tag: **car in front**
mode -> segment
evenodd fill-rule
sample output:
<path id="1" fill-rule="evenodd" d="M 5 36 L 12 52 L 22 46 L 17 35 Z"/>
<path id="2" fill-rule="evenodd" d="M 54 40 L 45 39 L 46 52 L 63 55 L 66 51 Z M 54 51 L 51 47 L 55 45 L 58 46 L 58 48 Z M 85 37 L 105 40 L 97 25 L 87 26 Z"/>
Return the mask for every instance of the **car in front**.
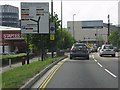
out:
<path id="1" fill-rule="evenodd" d="M 77 43 L 73 44 L 73 45 L 70 51 L 70 59 L 72 59 L 76 57 L 86 57 L 84 58 L 89 59 L 89 52 L 85 44 L 83 43 Z"/>
<path id="2" fill-rule="evenodd" d="M 112 45 L 108 44 L 103 44 L 105 45 L 102 45 L 101 49 L 99 50 L 99 54 L 102 58 L 103 55 L 112 55 L 112 57 L 115 57 L 115 51 Z"/>

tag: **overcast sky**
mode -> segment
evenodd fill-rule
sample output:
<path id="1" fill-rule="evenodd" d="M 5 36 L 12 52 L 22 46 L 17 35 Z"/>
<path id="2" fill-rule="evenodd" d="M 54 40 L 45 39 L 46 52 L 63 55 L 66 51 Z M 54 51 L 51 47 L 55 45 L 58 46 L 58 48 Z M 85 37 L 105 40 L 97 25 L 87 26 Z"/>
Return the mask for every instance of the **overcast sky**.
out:
<path id="1" fill-rule="evenodd" d="M 63 7 L 63 27 L 67 27 L 67 21 L 72 21 L 73 19 L 73 14 L 77 14 L 74 16 L 74 20 L 76 21 L 93 20 L 103 20 L 104 23 L 107 23 L 108 21 L 107 17 L 109 13 L 110 17 L 110 23 L 114 24 L 114 25 L 118 24 L 118 4 L 119 0 L 91 0 L 93 1 L 89 0 L 74 0 L 76 1 L 70 0 L 64 0 L 62 1 Z M 44 2 L 42 1 L 46 2 L 49 2 L 49 6 L 51 7 L 50 2 L 52 0 L 35 0 L 37 1 L 33 0 L 0 0 L 0 5 L 9 4 L 7 5 L 12 5 L 18 7 L 19 7 L 19 11 L 20 9 L 20 2 Z M 53 0 L 54 4 L 54 13 L 55 11 L 57 15 L 58 14 L 60 20 L 61 18 L 61 0 Z M 51 8 L 49 8 L 49 11 L 51 11 Z"/>

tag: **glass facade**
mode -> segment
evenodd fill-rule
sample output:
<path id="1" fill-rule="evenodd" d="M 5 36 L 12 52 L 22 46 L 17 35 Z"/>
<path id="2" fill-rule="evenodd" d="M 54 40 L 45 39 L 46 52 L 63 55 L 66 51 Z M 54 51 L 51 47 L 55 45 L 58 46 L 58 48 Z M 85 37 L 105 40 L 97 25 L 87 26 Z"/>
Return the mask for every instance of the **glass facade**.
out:
<path id="1" fill-rule="evenodd" d="M 3 26 L 16 27 L 18 27 L 19 17 L 19 12 L 18 7 L 16 7 L 9 5 L 0 5 L 0 25 Z"/>

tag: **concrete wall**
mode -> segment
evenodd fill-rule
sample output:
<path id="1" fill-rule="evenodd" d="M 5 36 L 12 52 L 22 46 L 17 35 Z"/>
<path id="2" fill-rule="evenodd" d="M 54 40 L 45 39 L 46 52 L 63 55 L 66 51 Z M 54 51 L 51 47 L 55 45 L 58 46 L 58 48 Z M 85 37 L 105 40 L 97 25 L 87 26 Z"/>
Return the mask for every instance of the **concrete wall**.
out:
<path id="1" fill-rule="evenodd" d="M 90 41 L 96 41 L 96 36 L 95 35 L 97 32 L 97 36 L 102 36 L 103 39 L 106 43 L 107 39 L 107 35 L 108 31 L 106 27 L 100 28 L 84 28 L 83 30 L 82 25 L 81 23 L 83 22 L 79 21 L 74 21 L 74 28 L 75 36 L 74 36 L 77 41 L 81 40 L 84 41 L 84 40 L 87 41 L 85 40 Z M 67 24 L 68 31 L 73 35 L 73 21 L 68 21 Z"/>

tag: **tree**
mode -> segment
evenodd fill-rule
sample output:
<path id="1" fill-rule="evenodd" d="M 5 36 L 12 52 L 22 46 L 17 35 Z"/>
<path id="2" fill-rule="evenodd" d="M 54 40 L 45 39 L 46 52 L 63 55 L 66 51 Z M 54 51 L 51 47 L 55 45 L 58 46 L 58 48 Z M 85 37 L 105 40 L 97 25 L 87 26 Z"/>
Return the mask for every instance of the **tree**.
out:
<path id="1" fill-rule="evenodd" d="M 62 32 L 60 28 L 57 32 L 57 38 L 56 36 L 57 44 L 57 48 L 60 49 L 66 49 L 71 47 L 74 42 L 74 40 L 71 34 L 72 33 L 69 33 L 65 27 L 64 29 L 63 27 Z"/>
<path id="2" fill-rule="evenodd" d="M 100 35 L 97 37 L 98 41 L 98 45 L 101 46 L 103 44 L 104 40 L 102 36 L 103 35 Z"/>
<path id="3" fill-rule="evenodd" d="M 120 40 L 119 31 L 117 30 L 112 30 L 108 39 L 109 39 L 110 43 L 115 46 L 120 46 Z"/>

